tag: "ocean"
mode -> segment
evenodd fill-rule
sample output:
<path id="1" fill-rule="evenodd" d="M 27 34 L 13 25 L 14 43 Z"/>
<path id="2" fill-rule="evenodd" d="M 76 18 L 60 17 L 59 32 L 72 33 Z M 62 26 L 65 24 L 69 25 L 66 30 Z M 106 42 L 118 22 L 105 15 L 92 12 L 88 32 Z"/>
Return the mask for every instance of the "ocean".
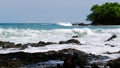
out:
<path id="1" fill-rule="evenodd" d="M 4 53 L 17 52 L 21 51 L 33 53 L 36 52 L 44 52 L 48 51 L 55 50 L 55 51 L 68 48 L 72 48 L 88 53 L 90 53 L 98 55 L 103 55 L 108 56 L 112 59 L 114 59 L 120 57 L 120 55 L 118 54 L 104 54 L 107 52 L 118 52 L 120 49 L 120 30 L 120 26 L 86 26 L 72 26 L 72 24 L 70 23 L 0 23 L 0 41 L 14 42 L 15 44 L 19 44 L 19 43 L 23 44 L 32 43 L 36 43 L 40 41 L 49 42 L 54 42 L 58 43 L 60 41 L 65 41 L 71 39 L 72 39 L 73 36 L 79 36 L 75 38 L 73 38 L 78 40 L 84 45 L 68 44 L 55 44 L 43 47 L 29 47 L 23 50 L 15 49 L 0 49 L 0 53 Z M 113 35 L 114 35 L 118 36 L 114 39 L 110 41 L 105 41 L 108 39 Z M 111 45 L 115 46 L 113 47 L 109 46 Z M 108 44 L 110 45 L 105 45 Z"/>

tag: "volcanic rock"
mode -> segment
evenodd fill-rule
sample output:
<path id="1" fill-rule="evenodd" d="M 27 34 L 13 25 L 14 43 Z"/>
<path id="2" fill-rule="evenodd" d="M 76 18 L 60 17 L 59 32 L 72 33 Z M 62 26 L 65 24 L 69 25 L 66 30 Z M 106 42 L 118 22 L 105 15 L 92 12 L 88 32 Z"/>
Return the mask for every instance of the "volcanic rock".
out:
<path id="1" fill-rule="evenodd" d="M 0 47 L 5 48 L 10 48 L 14 46 L 15 44 L 10 42 L 6 42 L 0 41 Z"/>
<path id="2" fill-rule="evenodd" d="M 110 68 L 120 68 L 120 58 L 114 60 L 110 60 L 107 64 L 107 66 L 110 66 Z"/>
<path id="3" fill-rule="evenodd" d="M 80 36 L 72 36 L 72 38 L 78 38 Z"/>
<path id="4" fill-rule="evenodd" d="M 64 41 L 60 41 L 59 44 L 71 44 L 69 43 L 81 44 L 80 41 L 79 41 L 75 39 L 69 39 L 71 40 Z"/>
<path id="5" fill-rule="evenodd" d="M 88 53 L 83 52 L 73 49 L 62 49 L 64 50 L 54 51 L 42 52 L 36 53 L 32 53 L 18 52 L 14 53 L 0 54 L 0 67 L 8 68 L 5 66 L 9 63 L 10 65 L 10 66 L 15 68 L 14 66 L 16 65 L 11 65 L 13 62 L 11 62 L 9 61 L 14 61 L 14 63 L 14 64 L 18 64 L 17 63 L 21 65 L 17 65 L 16 68 L 18 68 L 17 66 L 23 65 L 27 65 L 36 64 L 43 61 L 54 60 L 65 60 L 63 61 L 68 62 L 63 65 L 67 65 L 66 64 L 68 65 L 69 64 L 68 61 L 71 61 L 69 62 L 73 64 L 71 64 L 74 68 L 74 64 L 75 65 L 82 67 L 86 65 L 87 63 L 88 65 L 88 61 L 90 61 L 94 59 L 100 59 L 97 57 L 101 57 L 100 56 L 94 56 L 96 55 L 90 54 L 86 54 Z M 65 59 L 70 58 L 67 60 Z M 105 56 L 101 56 L 102 57 L 103 57 Z"/>
<path id="6" fill-rule="evenodd" d="M 108 39 L 105 41 L 110 41 L 117 37 L 116 35 L 113 35 Z"/>

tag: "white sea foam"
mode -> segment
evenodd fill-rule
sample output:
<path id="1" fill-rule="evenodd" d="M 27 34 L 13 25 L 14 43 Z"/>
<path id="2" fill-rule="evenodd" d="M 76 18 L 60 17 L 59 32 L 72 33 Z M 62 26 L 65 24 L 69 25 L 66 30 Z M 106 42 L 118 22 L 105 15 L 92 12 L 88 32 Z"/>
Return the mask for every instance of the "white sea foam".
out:
<path id="1" fill-rule="evenodd" d="M 65 26 L 72 26 L 72 24 L 68 22 L 58 22 L 58 25 Z"/>
<path id="2" fill-rule="evenodd" d="M 58 44 L 54 45 L 50 45 L 43 47 L 29 47 L 23 50 L 15 49 L 14 48 L 8 49 L 1 49 L 0 47 L 0 53 L 7 53 L 14 52 L 18 52 L 20 51 L 33 53 L 38 52 L 46 52 L 52 50 L 58 51 L 59 50 L 68 48 L 72 48 L 89 53 L 95 54 L 98 55 L 104 55 L 108 56 L 112 59 L 114 59 L 120 57 L 120 55 L 118 54 L 103 54 L 106 52 L 116 52 L 120 50 L 120 46 L 119 43 L 120 45 L 119 39 L 120 41 L 120 30 L 119 28 L 113 29 L 100 29 L 102 28 L 97 29 L 81 28 L 65 29 L 57 29 L 45 30 L 41 30 L 25 29 L 6 29 L 0 28 L 0 41 L 8 41 L 16 43 L 22 43 L 22 44 L 35 42 L 44 41 L 57 42 L 67 40 L 72 38 L 72 36 L 78 36 L 78 38 L 75 38 L 78 40 L 83 44 L 85 45 L 78 45 L 68 44 L 60 45 Z M 106 42 L 103 42 L 112 36 L 114 34 L 118 35 L 116 36 L 118 37 L 110 41 Z M 107 44 L 115 45 L 115 47 L 111 47 L 108 45 L 104 45 Z"/>
<path id="3" fill-rule="evenodd" d="M 57 29 L 45 30 L 41 30 L 25 29 L 6 29 L 0 28 L 0 41 L 8 41 L 16 43 L 24 43 L 22 44 L 29 43 L 34 43 L 32 42 L 36 43 L 34 42 L 44 41 L 57 42 L 67 40 L 72 38 L 72 36 L 78 36 L 80 37 L 76 38 L 82 42 L 82 40 L 84 44 L 100 44 L 104 45 L 101 43 L 113 43 L 117 45 L 119 45 L 119 42 L 118 42 L 120 39 L 120 29 L 97 29 L 81 28 L 65 29 Z M 108 42 L 103 42 L 106 40 L 114 34 L 118 35 L 117 36 L 117 38 L 112 41 Z"/>

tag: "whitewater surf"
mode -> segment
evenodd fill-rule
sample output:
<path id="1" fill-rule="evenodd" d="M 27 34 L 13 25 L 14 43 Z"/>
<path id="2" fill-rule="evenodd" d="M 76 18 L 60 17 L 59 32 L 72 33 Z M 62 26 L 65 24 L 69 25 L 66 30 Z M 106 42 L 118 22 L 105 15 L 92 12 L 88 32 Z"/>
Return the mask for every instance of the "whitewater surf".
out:
<path id="1" fill-rule="evenodd" d="M 108 56 L 112 59 L 114 59 L 120 57 L 120 55 L 118 54 L 108 54 L 105 52 L 115 53 L 113 52 L 118 52 L 120 49 L 120 41 L 119 43 L 120 37 L 120 26 L 71 26 L 71 24 L 67 23 L 68 24 L 54 23 L 49 24 L 47 23 L 10 23 L 4 23 L 0 24 L 0 41 L 12 42 L 16 44 L 21 44 L 34 43 L 38 43 L 39 41 L 50 42 L 54 42 L 59 43 L 61 41 L 65 41 L 73 38 L 74 35 L 75 36 L 77 37 L 73 39 L 75 39 L 79 40 L 83 45 L 69 44 L 52 44 L 48 46 L 42 47 L 35 47 L 27 46 L 29 47 L 23 50 L 18 49 L 14 48 L 3 49 L 1 46 L 0 51 L 0 53 L 4 53 L 19 52 L 23 51 L 24 52 L 34 53 L 37 52 L 45 52 L 53 50 L 57 51 L 63 49 L 72 48 L 88 53 L 90 53 L 98 55 L 104 55 Z M 112 36 L 112 35 L 116 35 L 117 37 L 114 39 L 110 41 L 104 41 L 106 40 Z M 111 47 L 112 44 L 115 47 Z M 105 45 L 108 44 L 110 45 Z"/>

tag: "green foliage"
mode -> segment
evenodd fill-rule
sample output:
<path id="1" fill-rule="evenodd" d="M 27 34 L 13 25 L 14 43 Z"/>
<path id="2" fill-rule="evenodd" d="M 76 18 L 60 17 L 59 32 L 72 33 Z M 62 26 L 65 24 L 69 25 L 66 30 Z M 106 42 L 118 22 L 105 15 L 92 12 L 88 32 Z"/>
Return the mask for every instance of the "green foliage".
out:
<path id="1" fill-rule="evenodd" d="M 93 5 L 93 7 L 91 9 L 92 13 L 87 16 L 87 20 L 92 21 L 92 24 L 95 25 L 120 25 L 120 4 L 116 2 L 114 3 L 107 3 L 109 2 L 106 3 L 102 5 Z"/>

